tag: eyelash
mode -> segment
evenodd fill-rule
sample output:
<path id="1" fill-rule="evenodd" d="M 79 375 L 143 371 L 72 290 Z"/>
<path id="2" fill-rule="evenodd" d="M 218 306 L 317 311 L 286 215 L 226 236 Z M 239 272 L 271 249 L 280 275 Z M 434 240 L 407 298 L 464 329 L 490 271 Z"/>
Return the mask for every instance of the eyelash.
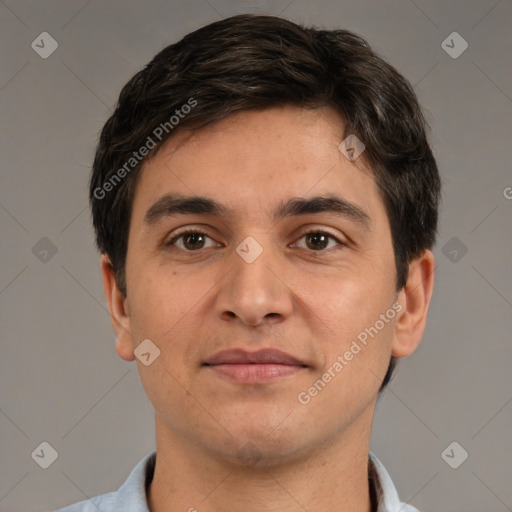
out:
<path id="1" fill-rule="evenodd" d="M 197 229 L 190 228 L 176 234 L 169 242 L 167 242 L 163 245 L 168 246 L 174 246 L 175 242 L 182 237 L 191 234 L 196 234 L 205 236 L 212 239 L 208 234 L 204 232 Z M 326 231 L 315 229 L 301 233 L 299 239 L 300 239 L 309 234 L 318 234 L 325 235 L 329 238 L 335 240 L 339 245 L 343 246 L 347 246 L 347 244 L 337 238 L 337 237 Z M 310 250 L 310 252 L 326 252 L 330 249 L 320 249 L 318 250 Z M 183 249 L 179 249 L 191 253 L 196 252 L 200 252 L 204 249 L 199 249 L 194 251 Z"/>

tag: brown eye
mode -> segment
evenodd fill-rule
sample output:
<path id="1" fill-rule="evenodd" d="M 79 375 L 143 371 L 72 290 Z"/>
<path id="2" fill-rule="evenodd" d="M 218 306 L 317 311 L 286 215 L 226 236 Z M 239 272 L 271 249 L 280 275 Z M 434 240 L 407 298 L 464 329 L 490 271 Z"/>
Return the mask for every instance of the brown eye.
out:
<path id="1" fill-rule="evenodd" d="M 327 247 L 331 241 L 336 241 L 335 245 L 346 245 L 333 235 L 329 233 L 321 231 L 310 231 L 302 234 L 301 239 L 305 239 L 305 247 L 301 247 L 311 250 L 319 252 L 331 247 Z"/>
<path id="2" fill-rule="evenodd" d="M 205 248 L 205 244 L 207 239 L 213 240 L 208 235 L 200 231 L 196 230 L 188 230 L 177 235 L 170 240 L 166 245 L 169 246 L 175 246 L 179 248 L 188 252 L 198 251 L 199 250 Z M 181 244 L 176 242 L 180 241 Z"/>
<path id="3" fill-rule="evenodd" d="M 322 233 L 308 233 L 306 236 L 306 244 L 314 250 L 323 249 L 328 245 L 328 240 L 330 237 Z"/>
<path id="4" fill-rule="evenodd" d="M 200 248 L 204 245 L 204 235 L 200 233 L 191 233 L 182 235 L 183 239 L 183 245 L 188 249 L 192 250 Z"/>

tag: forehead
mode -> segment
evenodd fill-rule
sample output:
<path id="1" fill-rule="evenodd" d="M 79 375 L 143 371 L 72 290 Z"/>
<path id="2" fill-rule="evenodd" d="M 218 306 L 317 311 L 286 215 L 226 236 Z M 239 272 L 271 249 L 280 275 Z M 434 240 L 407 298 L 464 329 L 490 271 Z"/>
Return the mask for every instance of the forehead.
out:
<path id="1" fill-rule="evenodd" d="M 255 215 L 267 213 L 272 216 L 286 202 L 293 198 L 317 197 L 326 195 L 340 197 L 368 212 L 369 216 L 378 215 L 382 206 L 373 174 L 360 157 L 351 163 L 338 148 L 343 139 L 345 127 L 342 117 L 333 110 L 328 108 L 308 109 L 287 106 L 255 111 L 238 112 L 221 121 L 196 131 L 182 130 L 171 137 L 154 157 L 150 158 L 143 166 L 134 201 L 134 212 L 144 213 L 167 192 L 185 196 L 199 196 L 208 197 L 225 206 L 234 213 Z"/>

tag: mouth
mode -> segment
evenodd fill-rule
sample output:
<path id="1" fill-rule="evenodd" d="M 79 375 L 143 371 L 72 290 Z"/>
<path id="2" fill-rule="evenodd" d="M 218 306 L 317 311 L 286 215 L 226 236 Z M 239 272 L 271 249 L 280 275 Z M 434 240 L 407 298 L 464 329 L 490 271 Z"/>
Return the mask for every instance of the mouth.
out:
<path id="1" fill-rule="evenodd" d="M 203 367 L 231 380 L 241 383 L 254 384 L 263 384 L 294 375 L 308 367 L 305 363 L 286 353 L 275 349 L 263 349 L 252 353 L 242 349 L 233 349 L 218 352 L 203 363 Z"/>

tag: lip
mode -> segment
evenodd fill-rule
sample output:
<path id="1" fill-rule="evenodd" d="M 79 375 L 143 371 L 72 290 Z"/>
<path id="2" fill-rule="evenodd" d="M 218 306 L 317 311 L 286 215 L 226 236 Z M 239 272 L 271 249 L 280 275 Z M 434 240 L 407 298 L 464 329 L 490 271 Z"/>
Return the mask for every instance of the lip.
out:
<path id="1" fill-rule="evenodd" d="M 206 360 L 203 366 L 223 376 L 240 383 L 259 384 L 270 382 L 285 377 L 293 375 L 308 367 L 305 363 L 287 353 L 274 349 L 262 349 L 258 351 L 252 352 L 241 349 L 232 349 L 218 352 Z"/>
<path id="2" fill-rule="evenodd" d="M 277 364 L 290 365 L 307 366 L 303 362 L 292 356 L 286 353 L 276 349 L 261 349 L 257 351 L 251 352 L 241 349 L 231 349 L 218 352 L 204 362 L 204 364 L 209 365 L 238 364 Z"/>

